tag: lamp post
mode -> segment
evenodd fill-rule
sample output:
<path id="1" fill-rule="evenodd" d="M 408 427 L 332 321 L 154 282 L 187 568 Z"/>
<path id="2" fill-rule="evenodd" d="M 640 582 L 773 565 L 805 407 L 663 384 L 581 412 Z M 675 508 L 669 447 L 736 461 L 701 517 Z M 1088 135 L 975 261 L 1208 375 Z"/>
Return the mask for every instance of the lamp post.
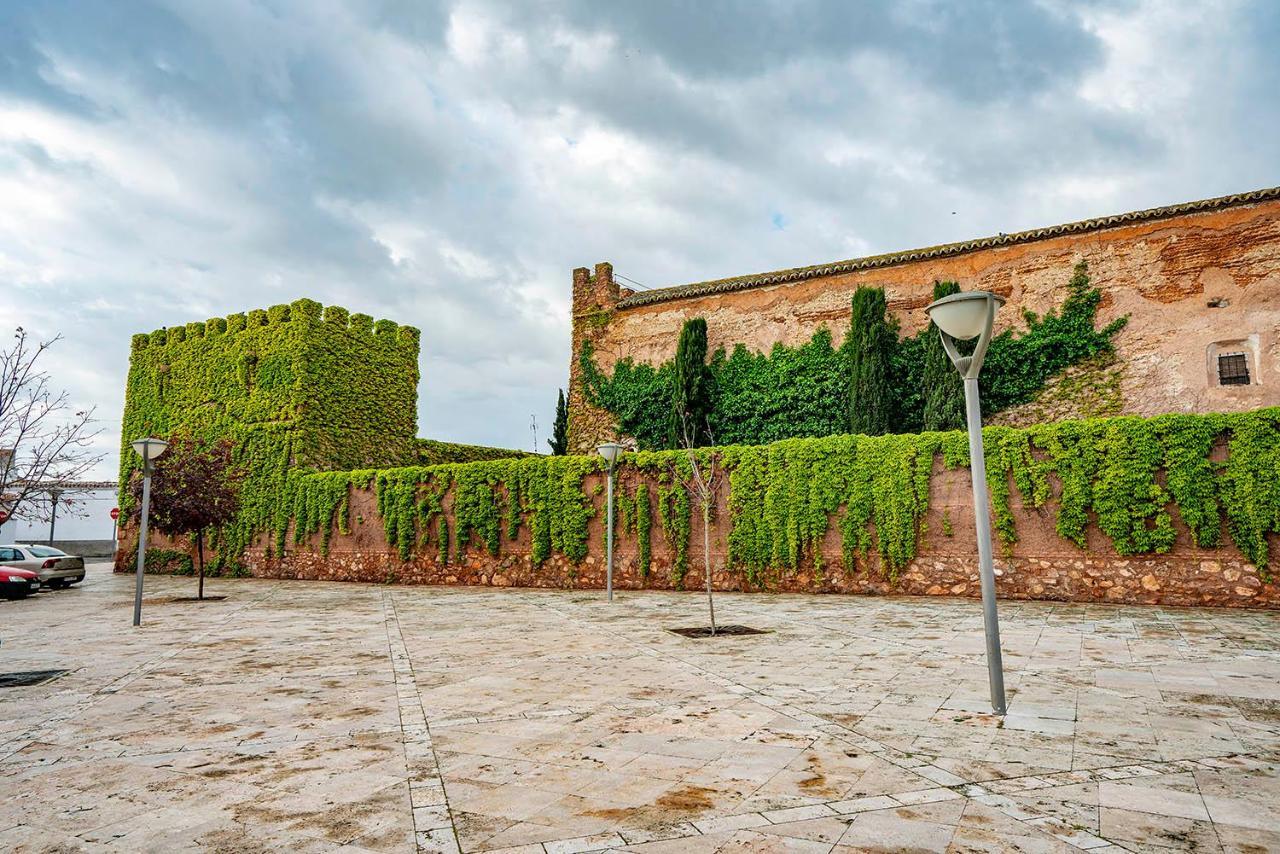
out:
<path id="1" fill-rule="evenodd" d="M 130 443 L 143 460 L 143 488 L 139 534 L 133 622 L 134 627 L 140 625 L 146 545 L 148 532 L 148 521 L 150 505 L 150 487 L 154 461 L 167 449 L 167 442 L 154 438 L 143 438 Z"/>
<path id="2" fill-rule="evenodd" d="M 978 378 L 992 335 L 994 315 L 1005 299 L 989 292 L 962 292 L 937 300 L 925 308 L 926 313 L 938 328 L 943 346 L 950 359 L 962 376 L 966 407 L 966 417 L 979 561 L 979 567 L 991 704 L 996 715 L 1004 715 L 1007 709 L 1003 676 L 992 551 L 992 537 L 982 432 Z M 962 356 L 956 345 L 957 340 L 974 340 L 978 341 L 971 355 Z"/>
<path id="3" fill-rule="evenodd" d="M 607 480 L 606 525 L 606 576 L 607 598 L 611 602 L 613 598 L 613 543 L 614 515 L 613 500 L 615 463 L 623 450 L 623 446 L 614 442 L 608 442 L 597 447 L 598 452 L 604 459 L 608 465 Z"/>
<path id="4" fill-rule="evenodd" d="M 51 512 L 48 545 L 52 548 L 54 544 L 56 519 L 58 504 L 62 491 L 56 488 L 51 488 L 48 493 L 50 498 L 51 506 Z"/>

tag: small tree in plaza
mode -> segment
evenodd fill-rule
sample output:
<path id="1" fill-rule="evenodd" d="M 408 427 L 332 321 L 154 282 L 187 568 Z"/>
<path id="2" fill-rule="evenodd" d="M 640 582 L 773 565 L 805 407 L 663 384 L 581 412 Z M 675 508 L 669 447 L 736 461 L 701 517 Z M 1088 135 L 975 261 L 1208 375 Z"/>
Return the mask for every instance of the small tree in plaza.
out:
<path id="1" fill-rule="evenodd" d="M 963 429 L 965 422 L 965 410 L 963 382 L 944 351 L 938 331 L 931 320 L 926 333 L 922 338 L 923 359 L 922 378 L 923 410 L 923 426 L 925 430 L 948 430 Z M 954 282 L 935 282 L 933 290 L 933 302 L 960 291 L 959 285 Z"/>
<path id="2" fill-rule="evenodd" d="M 556 413 L 552 433 L 552 437 L 547 440 L 553 455 L 559 456 L 568 454 L 568 409 L 563 389 L 559 389 Z"/>
<path id="3" fill-rule="evenodd" d="M 890 385 L 891 365 L 898 334 L 887 314 L 884 290 L 879 288 L 857 288 L 852 299 L 852 312 L 848 346 L 850 358 L 849 411 L 849 430 L 854 433 L 877 435 L 889 432 L 893 405 L 893 393 Z"/>
<path id="4" fill-rule="evenodd" d="M 680 428 L 680 440 L 687 468 L 683 470 L 678 466 L 673 466 L 673 476 L 680 482 L 698 511 L 703 523 L 704 567 L 705 583 L 708 602 L 711 636 L 716 635 L 716 626 L 712 582 L 712 573 L 710 547 L 710 523 L 716 495 L 718 472 L 714 450 L 701 454 L 697 448 L 697 435 L 705 435 L 709 444 L 713 444 L 709 425 L 704 423 L 702 430 L 696 428 L 688 411 L 677 407 L 674 417 Z"/>
<path id="5" fill-rule="evenodd" d="M 205 534 L 210 529 L 231 523 L 238 512 L 243 474 L 233 465 L 233 447 L 231 441 L 205 442 L 180 433 L 170 440 L 167 452 L 155 462 L 152 478 L 150 525 L 167 536 L 191 535 L 195 537 L 198 563 L 198 598 L 203 599 L 205 570 L 204 551 Z M 140 471 L 135 473 L 130 485 L 137 507 L 141 502 L 142 480 Z"/>

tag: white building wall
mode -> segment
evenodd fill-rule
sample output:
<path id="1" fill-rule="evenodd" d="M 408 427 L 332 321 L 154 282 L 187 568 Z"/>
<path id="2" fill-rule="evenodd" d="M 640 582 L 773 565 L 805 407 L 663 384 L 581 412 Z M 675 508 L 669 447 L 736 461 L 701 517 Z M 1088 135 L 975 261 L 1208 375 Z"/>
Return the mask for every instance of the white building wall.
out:
<path id="1" fill-rule="evenodd" d="M 111 542 L 114 538 L 114 525 L 109 513 L 117 504 L 117 493 L 115 487 L 96 487 L 64 493 L 59 503 L 55 532 L 55 542 Z M 45 543 L 49 537 L 49 525 L 47 521 L 37 521 L 27 516 L 20 507 L 17 516 L 0 526 L 0 543 L 24 542 Z"/>

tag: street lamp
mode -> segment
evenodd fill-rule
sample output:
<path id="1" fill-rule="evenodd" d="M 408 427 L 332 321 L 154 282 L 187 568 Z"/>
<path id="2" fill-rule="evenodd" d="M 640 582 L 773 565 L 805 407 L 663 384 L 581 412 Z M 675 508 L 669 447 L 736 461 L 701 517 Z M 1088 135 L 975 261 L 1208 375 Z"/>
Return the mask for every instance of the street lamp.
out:
<path id="1" fill-rule="evenodd" d="M 614 518 L 613 498 L 614 484 L 614 470 L 616 461 L 624 449 L 622 445 L 614 442 L 610 442 L 599 445 L 597 451 L 606 462 L 608 467 L 607 480 L 607 496 L 606 519 L 607 568 L 606 573 L 607 597 L 610 602 L 613 598 L 613 540 Z"/>
<path id="2" fill-rule="evenodd" d="M 52 548 L 54 544 L 56 520 L 58 502 L 62 494 L 62 490 L 55 488 L 51 488 L 48 492 L 51 505 L 51 512 L 48 545 Z"/>
<path id="3" fill-rule="evenodd" d="M 154 460 L 161 456 L 168 447 L 167 442 L 154 438 L 144 438 L 131 442 L 132 447 L 143 460 L 143 487 L 137 561 L 133 626 L 140 626 L 142 596 L 150 501 L 150 488 Z"/>
<path id="4" fill-rule="evenodd" d="M 991 703 L 996 715 L 1004 715 L 1007 709 L 1003 677 L 992 551 L 992 538 L 984 458 L 978 378 L 992 335 L 994 316 L 1004 299 L 996 294 L 978 291 L 957 293 L 938 300 L 926 307 L 925 312 L 938 328 L 945 351 L 962 376 L 966 407 L 966 418 L 979 559 L 980 578 Z M 956 340 L 970 340 L 978 339 L 972 355 L 962 356 L 956 346 Z"/>

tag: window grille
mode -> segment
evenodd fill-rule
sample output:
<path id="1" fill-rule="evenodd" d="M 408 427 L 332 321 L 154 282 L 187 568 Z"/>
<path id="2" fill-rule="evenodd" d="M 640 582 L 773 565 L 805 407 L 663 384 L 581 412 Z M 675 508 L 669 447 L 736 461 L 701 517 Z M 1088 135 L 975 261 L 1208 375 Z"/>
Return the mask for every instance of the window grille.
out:
<path id="1" fill-rule="evenodd" d="M 1218 372 L 1220 385 L 1248 385 L 1250 381 L 1247 357 L 1245 353 L 1225 353 L 1218 356 Z"/>

